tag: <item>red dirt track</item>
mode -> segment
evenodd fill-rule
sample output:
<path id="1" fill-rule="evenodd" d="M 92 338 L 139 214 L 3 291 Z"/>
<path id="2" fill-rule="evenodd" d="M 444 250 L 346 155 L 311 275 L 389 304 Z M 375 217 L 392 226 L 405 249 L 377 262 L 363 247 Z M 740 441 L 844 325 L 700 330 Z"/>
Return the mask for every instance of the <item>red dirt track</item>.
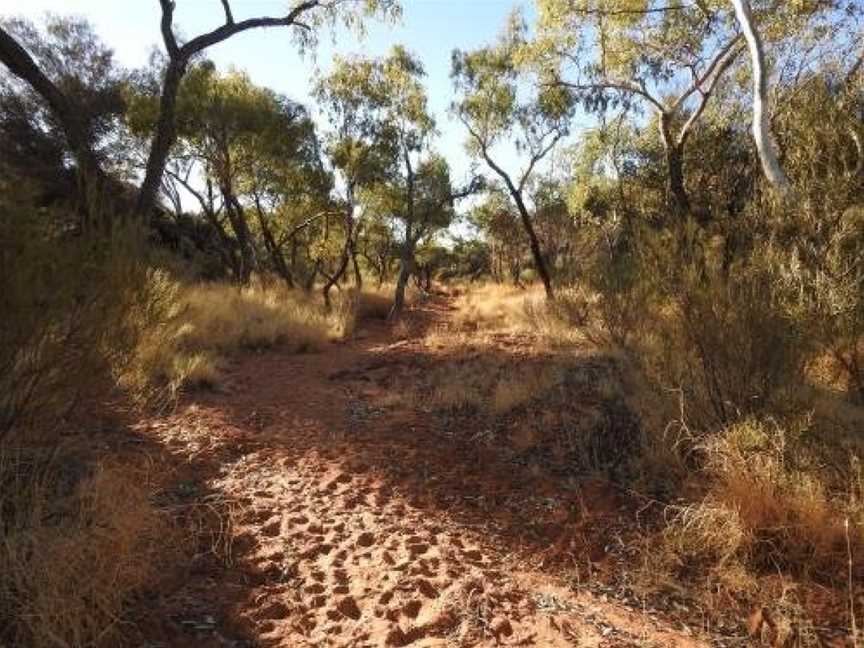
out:
<path id="1" fill-rule="evenodd" d="M 226 532 L 232 558 L 226 565 L 210 558 L 191 568 L 188 581 L 153 602 L 151 646 L 550 646 L 665 646 L 682 648 L 708 645 L 679 623 L 614 602 L 574 583 L 575 574 L 587 580 L 590 569 L 606 570 L 604 544 L 614 542 L 615 529 L 630 525 L 627 506 L 601 483 L 588 481 L 565 488 L 550 478 L 507 460 L 490 447 L 468 442 L 479 430 L 444 429 L 404 397 L 436 356 L 420 343 L 423 332 L 447 319 L 449 298 L 438 295 L 407 314 L 409 336 L 396 341 L 384 321 L 361 322 L 355 339 L 306 356 L 275 352 L 245 355 L 228 367 L 223 389 L 189 396 L 172 415 L 141 422 L 138 430 L 186 459 L 200 497 L 227 504 L 232 523 Z"/>

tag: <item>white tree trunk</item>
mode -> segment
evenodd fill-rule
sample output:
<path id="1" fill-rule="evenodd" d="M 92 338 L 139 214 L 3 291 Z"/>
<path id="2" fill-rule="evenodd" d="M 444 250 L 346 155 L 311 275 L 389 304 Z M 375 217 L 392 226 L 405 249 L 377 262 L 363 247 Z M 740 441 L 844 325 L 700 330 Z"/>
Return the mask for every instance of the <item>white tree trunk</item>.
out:
<path id="1" fill-rule="evenodd" d="M 772 135 L 767 107 L 767 73 L 763 48 L 761 38 L 754 24 L 749 0 L 731 0 L 751 55 L 754 90 L 753 97 L 753 132 L 763 170 L 768 180 L 781 197 L 786 198 L 791 192 L 791 185 L 779 162 L 776 144 Z"/>

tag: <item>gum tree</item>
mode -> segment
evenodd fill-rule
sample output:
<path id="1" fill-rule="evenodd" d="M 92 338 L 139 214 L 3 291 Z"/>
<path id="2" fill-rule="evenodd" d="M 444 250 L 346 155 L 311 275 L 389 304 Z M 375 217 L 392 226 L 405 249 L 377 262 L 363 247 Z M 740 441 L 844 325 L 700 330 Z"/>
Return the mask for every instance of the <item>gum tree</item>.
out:
<path id="1" fill-rule="evenodd" d="M 471 154 L 483 160 L 501 180 L 518 212 L 529 243 L 534 264 L 549 299 L 555 299 L 550 272 L 537 235 L 526 195 L 526 190 L 538 165 L 568 133 L 568 127 L 572 114 L 570 93 L 558 86 L 541 86 L 532 82 L 520 62 L 525 44 L 525 24 L 519 15 L 514 14 L 505 34 L 493 45 L 470 52 L 453 51 L 451 76 L 458 96 L 451 109 L 469 132 L 468 149 Z M 524 162 L 522 168 L 516 172 L 506 170 L 499 156 L 501 146 L 511 144 Z"/>
<path id="2" fill-rule="evenodd" d="M 448 225 L 453 216 L 453 201 L 473 191 L 473 185 L 454 192 L 446 160 L 432 153 L 431 142 L 436 133 L 434 120 L 429 112 L 423 80 L 425 73 L 420 62 L 402 46 L 395 46 L 385 58 L 357 57 L 337 60 L 334 71 L 319 84 L 318 96 L 327 107 L 334 130 L 326 147 L 332 163 L 339 174 L 347 205 L 345 217 L 346 244 L 335 280 L 345 271 L 350 257 L 356 254 L 355 210 L 360 205 L 372 218 L 384 219 L 396 233 L 400 265 L 391 317 L 397 315 L 403 307 L 407 284 L 416 267 L 415 253 L 418 244 L 434 232 Z"/>
<path id="3" fill-rule="evenodd" d="M 182 43 L 176 38 L 173 22 L 176 3 L 172 0 L 159 0 L 161 11 L 160 29 L 168 60 L 162 80 L 159 105 L 159 116 L 150 146 L 144 179 L 138 197 L 137 210 L 139 214 L 148 214 L 154 206 L 169 153 L 176 139 L 176 106 L 178 89 L 191 61 L 210 47 L 241 33 L 256 29 L 282 27 L 292 29 L 301 48 L 314 43 L 317 28 L 328 22 L 333 23 L 341 19 L 348 25 L 361 26 L 363 16 L 396 14 L 399 5 L 393 0 L 307 0 L 296 2 L 286 14 L 275 16 L 261 16 L 235 21 L 230 0 L 221 0 L 225 22 L 219 27 Z"/>
<path id="4" fill-rule="evenodd" d="M 685 180 L 684 149 L 692 130 L 701 119 L 719 83 L 745 49 L 733 16 L 714 0 L 673 3 L 656 0 L 538 0 L 537 32 L 531 43 L 530 56 L 545 78 L 545 82 L 572 90 L 589 111 L 603 111 L 610 106 L 646 106 L 656 114 L 658 131 L 665 155 L 667 194 L 674 213 L 680 217 L 687 217 L 692 211 Z"/>

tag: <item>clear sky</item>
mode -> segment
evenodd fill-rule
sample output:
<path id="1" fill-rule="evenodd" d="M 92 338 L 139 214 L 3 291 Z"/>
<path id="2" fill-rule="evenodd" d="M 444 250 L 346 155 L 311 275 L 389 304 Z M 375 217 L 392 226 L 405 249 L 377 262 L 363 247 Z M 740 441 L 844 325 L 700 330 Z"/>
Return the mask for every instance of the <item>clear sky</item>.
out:
<path id="1" fill-rule="evenodd" d="M 402 0 L 403 14 L 401 22 L 392 26 L 370 22 L 368 33 L 362 41 L 340 30 L 336 33 L 335 44 L 329 33 L 324 33 L 314 61 L 300 57 L 286 29 L 253 30 L 236 36 L 205 52 L 222 70 L 232 66 L 246 70 L 254 82 L 271 88 L 315 109 L 309 94 L 316 64 L 326 71 L 334 53 L 385 54 L 394 43 L 402 43 L 421 58 L 426 68 L 428 93 L 441 135 L 436 147 L 450 160 L 455 181 L 462 181 L 471 165 L 463 149 L 465 134 L 460 124 L 449 119 L 447 109 L 452 98 L 452 87 L 449 77 L 451 52 L 454 48 L 471 49 L 492 41 L 503 27 L 506 17 L 515 6 L 529 8 L 524 0 Z M 145 65 L 153 46 L 161 46 L 159 27 L 159 5 L 157 0 L 1 0 L 0 14 L 24 16 L 38 22 L 46 12 L 84 16 L 92 23 L 104 41 L 114 49 L 117 61 L 129 68 Z M 221 25 L 223 15 L 220 0 L 177 0 L 175 32 L 190 37 Z M 232 0 L 235 20 L 256 15 L 279 15 L 288 3 L 283 0 Z"/>

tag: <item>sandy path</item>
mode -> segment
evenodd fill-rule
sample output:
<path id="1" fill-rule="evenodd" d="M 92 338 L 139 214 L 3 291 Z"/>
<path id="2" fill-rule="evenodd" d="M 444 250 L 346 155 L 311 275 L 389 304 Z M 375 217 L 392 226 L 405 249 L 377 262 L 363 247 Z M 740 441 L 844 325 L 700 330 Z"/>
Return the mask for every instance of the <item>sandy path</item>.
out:
<path id="1" fill-rule="evenodd" d="M 204 559 L 191 569 L 187 582 L 155 603 L 160 620 L 151 645 L 186 646 L 676 646 L 706 646 L 678 625 L 571 586 L 573 570 L 562 567 L 562 551 L 573 564 L 601 560 L 585 519 L 605 534 L 626 523 L 613 496 L 589 483 L 568 490 L 467 441 L 476 430 L 442 430 L 401 396 L 432 361 L 417 340 L 424 330 L 447 318 L 447 298 L 439 297 L 411 312 L 412 337 L 395 342 L 382 322 L 363 323 L 355 341 L 309 355 L 250 354 L 228 369 L 225 390 L 192 397 L 172 416 L 142 422 L 141 428 L 189 461 L 203 502 L 209 497 L 232 504 L 230 565 Z"/>

